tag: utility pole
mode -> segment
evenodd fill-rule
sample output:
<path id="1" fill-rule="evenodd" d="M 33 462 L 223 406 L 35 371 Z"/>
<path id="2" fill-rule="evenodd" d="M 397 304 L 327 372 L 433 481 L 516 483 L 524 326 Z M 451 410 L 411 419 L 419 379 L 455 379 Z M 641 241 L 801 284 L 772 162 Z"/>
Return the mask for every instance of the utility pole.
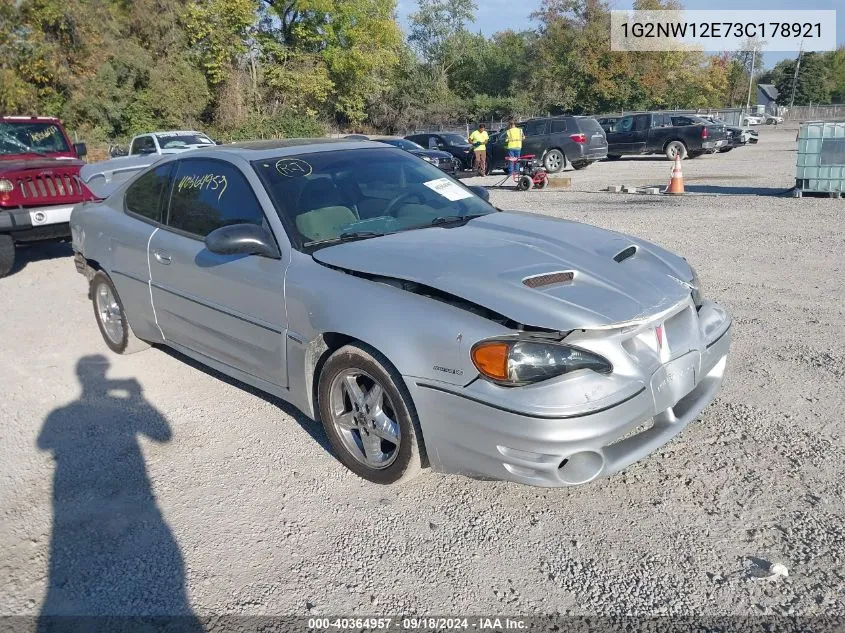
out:
<path id="1" fill-rule="evenodd" d="M 753 48 L 751 52 L 752 57 L 751 62 L 751 67 L 749 79 L 748 93 L 746 106 L 746 110 L 750 111 L 751 89 L 752 91 L 753 78 L 755 66 L 756 56 L 756 48 Z"/>
<path id="2" fill-rule="evenodd" d="M 790 110 L 794 105 L 795 95 L 796 89 L 797 79 L 799 71 L 802 51 L 803 45 L 803 40 L 802 38 L 799 48 L 799 52 L 795 68 L 794 73 L 792 84 L 792 92 L 790 106 Z"/>

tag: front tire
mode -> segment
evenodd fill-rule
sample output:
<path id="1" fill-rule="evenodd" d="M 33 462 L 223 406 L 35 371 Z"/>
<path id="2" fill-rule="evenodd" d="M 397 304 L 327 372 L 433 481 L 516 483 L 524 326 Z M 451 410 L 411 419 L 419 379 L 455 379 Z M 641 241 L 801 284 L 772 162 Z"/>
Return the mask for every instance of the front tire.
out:
<path id="1" fill-rule="evenodd" d="M 666 157 L 670 160 L 675 160 L 676 156 L 680 156 L 682 160 L 687 158 L 687 147 L 680 141 L 673 141 L 668 143 L 665 150 Z"/>
<path id="2" fill-rule="evenodd" d="M 362 345 L 346 345 L 334 353 L 326 362 L 320 374 L 318 386 L 318 407 L 323 426 L 337 458 L 351 471 L 363 478 L 378 484 L 391 484 L 409 480 L 421 473 L 424 457 L 420 429 L 415 407 L 405 384 L 398 372 L 379 352 Z"/>
<path id="3" fill-rule="evenodd" d="M 15 255 L 16 253 L 14 240 L 12 236 L 7 234 L 0 234 L 0 278 L 7 276 L 13 269 L 15 262 Z"/>
<path id="4" fill-rule="evenodd" d="M 548 173 L 557 173 L 565 166 L 566 160 L 564 155 L 559 149 L 552 149 L 547 152 L 543 160 L 543 165 Z"/>
<path id="5" fill-rule="evenodd" d="M 131 354 L 149 348 L 149 344 L 137 338 L 132 331 L 127 319 L 124 307 L 113 283 L 106 273 L 99 271 L 93 277 L 91 283 L 91 296 L 96 320 L 102 336 L 107 346 L 114 352 L 120 354 Z"/>

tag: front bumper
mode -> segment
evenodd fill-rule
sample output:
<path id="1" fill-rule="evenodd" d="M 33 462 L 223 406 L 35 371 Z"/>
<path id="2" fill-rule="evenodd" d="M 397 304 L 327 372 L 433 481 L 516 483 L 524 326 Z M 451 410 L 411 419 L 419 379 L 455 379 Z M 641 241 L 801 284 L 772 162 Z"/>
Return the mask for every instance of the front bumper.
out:
<path id="1" fill-rule="evenodd" d="M 27 230 L 36 227 L 54 224 L 68 224 L 74 204 L 30 208 L 16 208 L 5 210 L 0 208 L 0 231 L 9 232 L 20 230 Z"/>
<path id="2" fill-rule="evenodd" d="M 70 236 L 69 219 L 74 205 L 58 205 L 45 207 L 27 208 L 0 209 L 0 233 L 8 233 L 13 235 L 17 241 L 25 241 L 47 239 L 61 239 Z"/>
<path id="3" fill-rule="evenodd" d="M 729 317 L 716 307 L 723 320 L 709 328 L 710 339 L 703 339 L 699 348 L 690 350 L 661 365 L 649 375 L 631 381 L 614 401 L 586 399 L 590 409 L 560 414 L 538 391 L 538 404 L 531 413 L 509 407 L 507 401 L 494 401 L 478 397 L 479 391 L 405 377 L 417 410 L 430 462 L 435 470 L 462 474 L 479 478 L 508 480 L 530 485 L 556 487 L 586 483 L 598 477 L 615 473 L 652 452 L 681 432 L 716 396 L 723 381 L 732 334 Z"/>

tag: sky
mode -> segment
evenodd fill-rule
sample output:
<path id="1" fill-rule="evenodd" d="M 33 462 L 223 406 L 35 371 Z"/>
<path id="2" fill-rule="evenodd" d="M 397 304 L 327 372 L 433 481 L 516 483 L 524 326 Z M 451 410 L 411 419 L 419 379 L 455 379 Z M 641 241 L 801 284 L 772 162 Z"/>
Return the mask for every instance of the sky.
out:
<path id="1" fill-rule="evenodd" d="M 469 29 L 475 32 L 480 31 L 488 36 L 498 31 L 509 29 L 518 30 L 527 29 L 536 26 L 530 18 L 530 14 L 538 9 L 541 4 L 540 0 L 475 0 L 478 7 L 475 23 Z M 837 16 L 837 44 L 845 44 L 845 6 L 841 0 L 745 0 L 740 2 L 727 0 L 681 0 L 685 9 L 696 10 L 740 9 L 744 10 L 813 9 L 839 9 Z M 416 0 L 398 0 L 398 11 L 401 23 L 407 25 L 408 15 L 414 12 L 418 6 Z M 796 57 L 797 53 L 770 52 L 764 54 L 764 65 L 769 68 L 782 59 Z M 611 5 L 615 9 L 631 9 L 632 0 L 618 0 Z"/>

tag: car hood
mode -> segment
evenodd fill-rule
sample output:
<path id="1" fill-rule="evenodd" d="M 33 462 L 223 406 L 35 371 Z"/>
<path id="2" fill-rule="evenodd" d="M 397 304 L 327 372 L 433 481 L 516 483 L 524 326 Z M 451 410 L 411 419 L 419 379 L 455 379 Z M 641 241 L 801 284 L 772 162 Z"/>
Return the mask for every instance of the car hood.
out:
<path id="1" fill-rule="evenodd" d="M 448 152 L 436 150 L 427 150 L 423 149 L 421 150 L 407 150 L 411 153 L 415 155 L 420 157 L 424 157 L 442 159 L 448 159 L 450 160 L 454 157 Z"/>
<path id="2" fill-rule="evenodd" d="M 30 170 L 40 170 L 59 169 L 73 171 L 77 171 L 84 164 L 82 160 L 71 158 L 31 157 L 27 158 L 4 160 L 0 160 L 0 173 L 6 174 L 16 172 Z"/>
<path id="3" fill-rule="evenodd" d="M 680 280 L 691 280 L 691 269 L 683 259 L 645 241 L 584 224 L 526 213 L 502 212 L 475 219 L 455 228 L 437 227 L 407 231 L 361 241 L 343 243 L 316 251 L 312 256 L 321 263 L 348 270 L 420 283 L 473 302 L 524 325 L 563 331 L 606 327 L 639 322 L 669 309 L 690 295 L 690 287 Z M 556 272 L 574 272 L 572 281 L 531 288 L 524 279 Z M 627 250 L 636 252 L 624 260 L 619 254 Z"/>

